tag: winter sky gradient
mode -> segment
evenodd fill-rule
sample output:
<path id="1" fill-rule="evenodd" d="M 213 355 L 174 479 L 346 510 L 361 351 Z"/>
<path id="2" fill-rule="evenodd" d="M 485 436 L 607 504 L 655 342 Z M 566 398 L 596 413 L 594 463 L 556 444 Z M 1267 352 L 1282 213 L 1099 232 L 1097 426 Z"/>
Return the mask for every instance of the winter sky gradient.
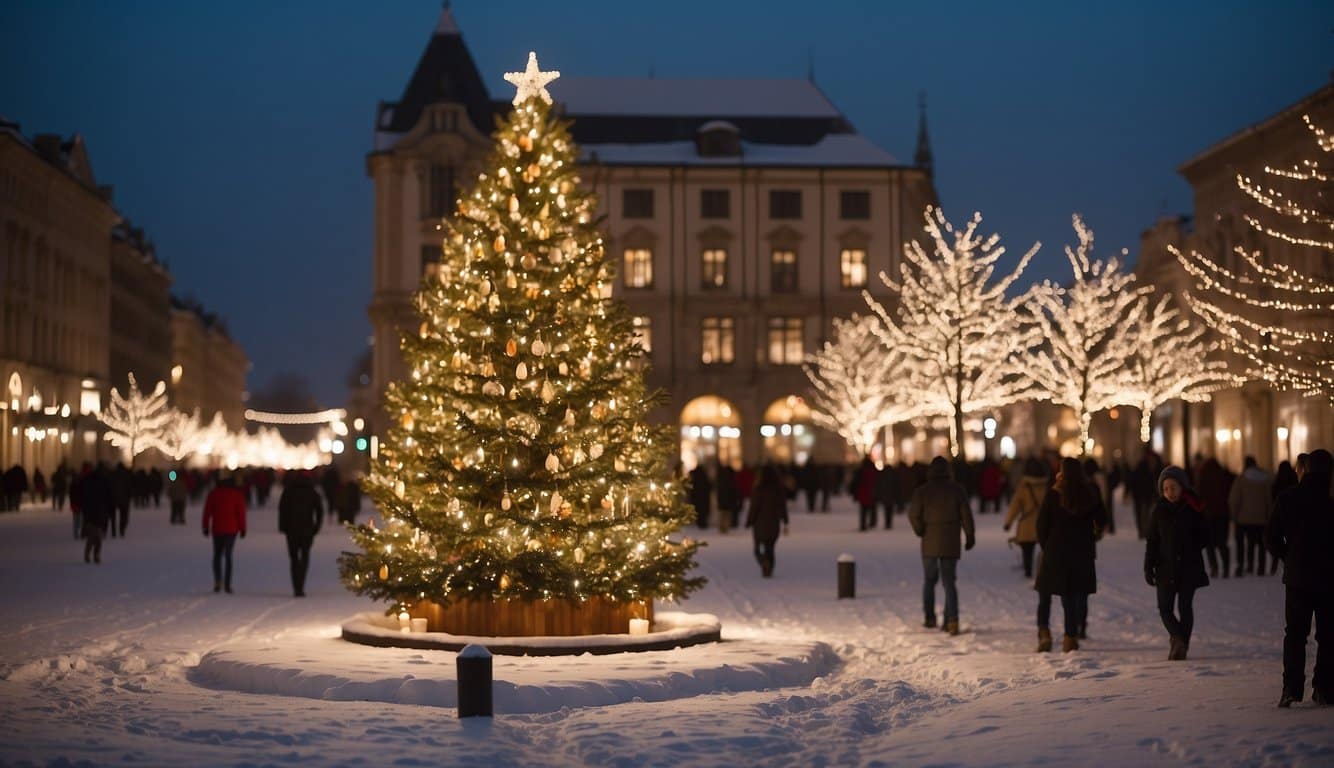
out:
<path id="1" fill-rule="evenodd" d="M 1061 277 L 1072 211 L 1083 213 L 1104 256 L 1127 246 L 1136 255 L 1139 233 L 1163 214 L 1190 212 L 1190 191 L 1175 167 L 1214 142 L 1281 109 L 1327 82 L 1334 67 L 1334 4 L 1310 0 L 1090 4 L 1057 2 L 989 3 L 735 2 L 535 2 L 463 0 L 453 10 L 493 96 L 511 93 L 501 75 L 521 67 L 529 49 L 537 50 L 544 66 L 577 76 L 805 77 L 812 59 L 816 82 L 861 132 L 906 162 L 912 158 L 917 128 L 916 93 L 926 89 L 938 187 L 948 215 L 959 221 L 978 208 L 1016 258 L 1036 239 L 1045 243 L 1032 268 L 1035 277 Z M 392 2 L 161 3 L 126 0 L 23 2 L 0 0 L 0 113 L 25 132 L 82 133 L 99 182 L 113 184 L 118 210 L 146 229 L 176 278 L 176 290 L 221 313 L 254 362 L 252 391 L 285 370 L 304 373 L 328 406 L 343 403 L 345 375 L 366 344 L 371 270 L 372 187 L 363 169 L 377 100 L 397 100 L 434 26 L 439 0 Z"/>

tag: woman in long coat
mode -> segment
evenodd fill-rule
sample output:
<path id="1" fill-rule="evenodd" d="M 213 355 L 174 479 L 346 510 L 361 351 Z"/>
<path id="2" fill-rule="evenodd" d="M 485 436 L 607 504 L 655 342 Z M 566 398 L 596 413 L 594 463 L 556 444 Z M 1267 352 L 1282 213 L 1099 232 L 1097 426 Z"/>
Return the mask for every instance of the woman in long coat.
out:
<path id="1" fill-rule="evenodd" d="M 1038 541 L 1037 530 L 1037 517 L 1048 490 L 1048 480 L 1046 470 L 1042 462 L 1034 458 L 1029 458 L 1025 463 L 1022 477 L 1010 502 L 1009 510 L 1003 526 L 1004 530 L 1009 531 L 1011 527 L 1017 524 L 1014 540 L 1021 547 L 1024 572 L 1026 580 L 1033 577 L 1034 551 Z"/>
<path id="2" fill-rule="evenodd" d="M 1042 551 L 1035 587 L 1039 593 L 1038 620 L 1040 653 L 1051 649 L 1049 621 L 1052 594 L 1061 596 L 1064 615 L 1063 652 L 1079 649 L 1078 636 L 1086 614 L 1088 596 L 1096 591 L 1095 544 L 1098 533 L 1106 523 L 1106 515 L 1095 487 L 1086 477 L 1078 460 L 1068 457 L 1063 459 L 1052 489 L 1045 497 L 1037 518 L 1037 532 Z"/>
<path id="3" fill-rule="evenodd" d="M 1193 597 L 1196 590 L 1209 584 L 1202 551 L 1210 542 L 1210 527 L 1201 510 L 1201 503 L 1191 488 L 1185 471 L 1174 465 L 1162 470 L 1158 481 L 1159 497 L 1150 514 L 1144 565 L 1146 583 L 1156 588 L 1159 613 L 1170 638 L 1169 660 L 1182 660 L 1186 658 L 1193 625 Z"/>
<path id="4" fill-rule="evenodd" d="M 775 564 L 775 545 L 780 533 L 786 531 L 788 523 L 787 497 L 777 471 L 771 464 L 766 464 L 762 469 L 751 496 L 746 525 L 752 529 L 755 556 L 761 567 L 763 577 L 771 578 Z"/>

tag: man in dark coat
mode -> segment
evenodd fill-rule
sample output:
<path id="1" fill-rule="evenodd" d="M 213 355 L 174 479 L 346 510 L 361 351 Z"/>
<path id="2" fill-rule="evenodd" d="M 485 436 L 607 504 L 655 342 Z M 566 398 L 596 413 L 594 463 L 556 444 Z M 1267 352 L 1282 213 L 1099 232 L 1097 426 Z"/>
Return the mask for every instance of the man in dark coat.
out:
<path id="1" fill-rule="evenodd" d="M 1163 468 L 1161 460 L 1155 452 L 1147 450 L 1131 472 L 1128 482 L 1128 486 L 1134 503 L 1136 531 L 1139 539 L 1144 540 L 1147 534 L 1149 516 L 1158 494 L 1157 485 L 1158 478 Z"/>
<path id="2" fill-rule="evenodd" d="M 291 581 L 295 597 L 305 597 L 304 586 L 309 566 L 311 549 L 314 536 L 319 532 L 323 516 L 323 505 L 311 479 L 305 473 L 291 472 L 286 479 L 279 503 L 278 519 L 280 532 L 286 536 L 290 565 Z"/>
<path id="3" fill-rule="evenodd" d="M 786 532 L 788 524 L 787 497 L 777 470 L 772 464 L 766 464 L 760 471 L 759 478 L 752 491 L 746 522 L 746 526 L 752 529 L 755 556 L 761 567 L 764 579 L 772 577 L 775 564 L 775 544 L 781 532 Z"/>
<path id="4" fill-rule="evenodd" d="M 1265 530 L 1265 543 L 1271 553 L 1284 561 L 1285 607 L 1286 624 L 1283 651 L 1283 691 L 1278 706 L 1287 707 L 1303 699 L 1305 679 L 1305 648 L 1314 614 L 1316 627 L 1317 654 L 1312 683 L 1312 701 L 1324 705 L 1334 703 L 1334 501 L 1331 497 L 1331 475 L 1334 471 L 1334 458 L 1328 450 L 1320 449 L 1310 453 L 1306 470 L 1298 485 L 1280 494 Z"/>
<path id="5" fill-rule="evenodd" d="M 22 496 L 28 489 L 28 480 L 26 472 L 21 465 L 15 464 L 5 474 L 3 478 L 4 502 L 3 510 L 16 511 L 20 508 Z"/>
<path id="6" fill-rule="evenodd" d="M 891 529 L 893 525 L 893 519 L 896 509 L 900 506 L 899 475 L 893 466 L 887 463 L 877 471 L 875 490 L 876 502 L 884 508 L 884 529 Z"/>
<path id="7" fill-rule="evenodd" d="M 121 462 L 110 474 L 109 480 L 111 488 L 112 498 L 115 510 L 110 521 L 110 529 L 112 538 L 118 536 L 124 537 L 130 511 L 130 507 L 133 490 L 133 473 Z"/>
<path id="8" fill-rule="evenodd" d="M 974 522 L 965 490 L 951 479 L 949 462 L 941 456 L 931 461 L 926 482 L 915 490 L 908 511 L 909 522 L 915 534 L 922 539 L 921 548 L 924 570 L 923 603 L 925 618 L 924 627 L 936 627 L 935 602 L 935 586 L 938 580 L 943 581 L 945 594 L 944 630 L 953 635 L 959 633 L 956 576 L 957 563 L 960 557 L 960 534 L 965 538 L 964 550 L 971 550 L 975 545 Z"/>
<path id="9" fill-rule="evenodd" d="M 696 523 L 699 528 L 707 529 L 709 525 L 713 486 L 707 471 L 702 463 L 695 466 L 689 473 L 689 501 L 695 510 L 696 516 Z"/>
<path id="10" fill-rule="evenodd" d="M 736 525 L 740 507 L 740 499 L 738 490 L 736 486 L 736 472 L 729 464 L 719 461 L 716 471 L 717 484 L 716 495 L 719 517 L 719 530 L 724 533 Z"/>
<path id="11" fill-rule="evenodd" d="M 84 556 L 85 562 L 94 562 L 99 564 L 103 538 L 114 513 L 112 490 L 108 472 L 105 466 L 99 463 L 97 469 L 86 473 L 80 480 L 78 484 L 79 507 L 81 515 L 81 532 L 85 542 Z"/>

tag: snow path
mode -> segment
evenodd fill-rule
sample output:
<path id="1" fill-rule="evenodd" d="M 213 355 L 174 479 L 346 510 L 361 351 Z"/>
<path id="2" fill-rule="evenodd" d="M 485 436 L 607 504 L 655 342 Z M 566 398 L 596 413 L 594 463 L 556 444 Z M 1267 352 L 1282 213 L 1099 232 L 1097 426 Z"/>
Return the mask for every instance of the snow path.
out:
<path id="1" fill-rule="evenodd" d="M 962 636 L 921 628 L 918 545 L 900 516 L 893 530 L 858 533 L 846 498 L 828 515 L 793 514 L 793 535 L 779 541 L 775 579 L 761 580 L 746 531 L 709 535 L 700 563 L 711 584 L 681 609 L 720 616 L 726 638 L 828 643 L 843 664 L 807 687 L 698 696 L 669 702 L 642 701 L 464 722 L 435 707 L 246 694 L 200 688 L 189 677 L 202 656 L 219 646 L 310 639 L 312 653 L 337 634 L 340 621 L 372 606 L 341 589 L 333 562 L 349 539 L 332 529 L 317 537 L 307 599 L 288 597 L 285 550 L 270 507 L 252 512 L 251 535 L 236 546 L 236 595 L 212 594 L 208 542 L 198 534 L 198 507 L 190 508 L 188 526 L 169 526 L 166 508 L 133 511 L 129 538 L 107 540 L 102 566 L 84 565 L 66 515 L 33 509 L 0 517 L 0 577 L 8 588 L 0 612 L 0 764 L 259 765 L 680 765 L 986 764 L 991 765 L 1334 765 L 1334 708 L 1278 710 L 1283 591 L 1277 577 L 1219 580 L 1196 596 L 1197 625 L 1189 662 L 1167 663 L 1164 631 L 1140 572 L 1142 548 L 1126 530 L 1099 545 L 1099 592 L 1090 600 L 1090 639 L 1077 654 L 1033 654 L 1035 594 L 1025 582 L 995 515 L 979 516 L 979 544 L 959 566 Z M 858 598 L 835 600 L 835 559 L 843 551 L 857 557 Z"/>

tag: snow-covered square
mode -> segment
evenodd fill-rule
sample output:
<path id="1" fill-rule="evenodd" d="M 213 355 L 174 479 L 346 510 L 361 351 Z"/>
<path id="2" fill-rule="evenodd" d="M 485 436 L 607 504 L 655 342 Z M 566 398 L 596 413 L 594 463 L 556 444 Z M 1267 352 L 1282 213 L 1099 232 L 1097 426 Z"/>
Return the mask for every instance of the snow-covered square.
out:
<path id="1" fill-rule="evenodd" d="M 723 643 L 673 651 L 596 656 L 496 659 L 496 717 L 459 720 L 452 706 L 453 653 L 358 647 L 338 638 L 340 623 L 377 605 L 349 593 L 338 580 L 334 560 L 351 539 L 331 524 L 317 537 L 306 599 L 291 598 L 284 545 L 273 505 L 251 511 L 249 535 L 237 545 L 235 595 L 212 593 L 209 542 L 198 534 L 199 508 L 189 509 L 186 527 L 169 525 L 167 508 L 134 509 L 127 538 L 107 540 L 102 565 L 84 564 L 66 513 L 34 507 L 0 517 L 0 574 L 6 586 L 0 679 L 0 763 L 18 765 L 787 765 L 1328 765 L 1334 762 L 1334 710 L 1305 704 L 1279 711 L 1283 590 L 1278 576 L 1219 579 L 1198 594 L 1190 660 L 1167 662 L 1167 638 L 1141 575 L 1143 551 L 1121 507 L 1122 528 L 1098 545 L 1099 592 L 1091 598 L 1088 640 L 1078 652 L 1034 654 L 1036 597 L 995 515 L 977 515 L 979 545 L 960 562 L 961 635 L 922 628 L 919 544 L 901 515 L 892 529 L 858 533 L 851 502 L 842 496 L 829 514 L 808 515 L 794 503 L 791 533 L 778 541 L 775 577 L 762 579 L 746 531 L 702 533 L 701 570 L 710 583 L 677 608 L 720 618 Z M 856 557 L 857 598 L 836 599 L 836 560 L 842 553 Z"/>

